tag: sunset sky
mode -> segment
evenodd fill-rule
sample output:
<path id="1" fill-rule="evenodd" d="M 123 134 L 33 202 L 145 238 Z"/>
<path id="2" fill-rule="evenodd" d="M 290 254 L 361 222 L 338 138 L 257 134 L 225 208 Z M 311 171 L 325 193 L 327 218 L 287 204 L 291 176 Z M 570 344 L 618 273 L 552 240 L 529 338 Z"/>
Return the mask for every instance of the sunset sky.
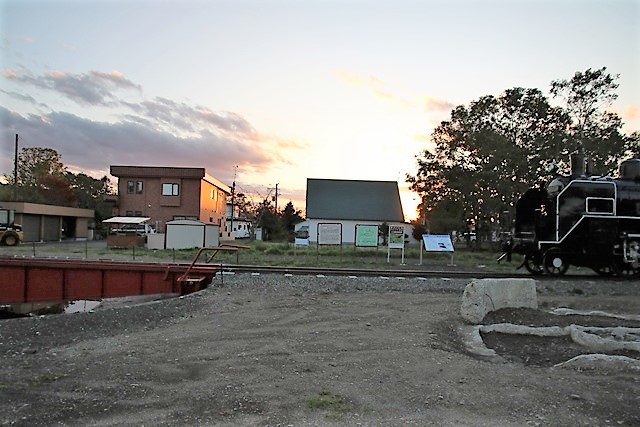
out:
<path id="1" fill-rule="evenodd" d="M 138 165 L 206 167 L 207 172 L 230 186 L 236 171 L 237 187 L 258 202 L 279 183 L 279 207 L 291 200 L 297 209 L 304 209 L 306 178 L 399 181 L 406 219 L 414 218 L 418 197 L 406 190 L 405 175 L 416 171 L 415 156 L 429 146 L 430 133 L 458 105 L 466 105 L 484 95 L 498 95 L 512 87 L 535 87 L 547 94 L 552 80 L 571 78 L 576 71 L 606 67 L 609 73 L 619 74 L 619 98 L 611 108 L 623 118 L 627 134 L 640 129 L 640 0 L 197 0 L 163 1 L 139 0 L 0 0 L 0 123 L 0 175 L 12 174 L 15 134 L 20 135 L 20 147 L 53 147 L 71 172 L 83 172 L 98 178 L 108 174 L 110 165 Z"/>

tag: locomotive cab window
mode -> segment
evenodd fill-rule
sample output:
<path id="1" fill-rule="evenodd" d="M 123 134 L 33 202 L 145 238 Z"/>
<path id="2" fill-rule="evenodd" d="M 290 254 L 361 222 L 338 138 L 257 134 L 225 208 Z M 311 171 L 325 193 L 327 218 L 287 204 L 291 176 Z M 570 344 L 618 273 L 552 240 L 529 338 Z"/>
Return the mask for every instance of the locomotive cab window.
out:
<path id="1" fill-rule="evenodd" d="M 612 215 L 614 212 L 614 200 L 609 198 L 588 197 L 586 200 L 586 214 L 601 214 Z"/>

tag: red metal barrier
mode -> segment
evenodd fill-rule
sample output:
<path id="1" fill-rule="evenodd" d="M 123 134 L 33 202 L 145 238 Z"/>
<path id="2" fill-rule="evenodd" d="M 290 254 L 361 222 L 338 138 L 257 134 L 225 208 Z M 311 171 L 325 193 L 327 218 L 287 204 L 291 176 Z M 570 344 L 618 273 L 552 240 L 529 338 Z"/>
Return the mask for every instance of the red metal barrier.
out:
<path id="1" fill-rule="evenodd" d="M 31 258 L 0 258 L 0 304 L 8 304 L 59 301 L 88 300 L 137 295 L 169 293 L 184 294 L 204 288 L 220 269 L 219 265 L 191 266 L 190 276 L 186 277 L 187 265 L 154 263 L 134 263 L 105 261 L 41 259 Z"/>

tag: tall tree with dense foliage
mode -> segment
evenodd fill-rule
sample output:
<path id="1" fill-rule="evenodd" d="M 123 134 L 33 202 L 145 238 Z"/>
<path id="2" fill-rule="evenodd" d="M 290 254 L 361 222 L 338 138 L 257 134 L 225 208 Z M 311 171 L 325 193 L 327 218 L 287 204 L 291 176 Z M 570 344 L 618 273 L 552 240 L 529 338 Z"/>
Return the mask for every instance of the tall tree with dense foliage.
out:
<path id="1" fill-rule="evenodd" d="M 71 207 L 75 206 L 76 200 L 74 193 L 71 188 L 69 182 L 64 175 L 46 175 L 40 178 L 37 189 L 40 202 L 46 204 Z"/>
<path id="2" fill-rule="evenodd" d="M 17 192 L 18 200 L 36 203 L 47 203 L 54 204 L 60 202 L 66 206 L 73 202 L 70 198 L 61 195 L 68 189 L 68 184 L 66 190 L 61 188 L 65 183 L 57 178 L 64 177 L 66 170 L 57 151 L 51 148 L 31 147 L 27 147 L 22 149 L 18 156 L 17 178 L 18 182 L 18 190 Z M 5 175 L 5 179 L 12 187 L 14 184 L 14 175 Z M 56 197 L 60 197 L 60 200 L 52 200 L 52 195 L 51 191 L 55 191 Z"/>
<path id="3" fill-rule="evenodd" d="M 95 214 L 96 222 L 99 223 L 103 220 L 111 216 L 111 205 L 105 202 L 105 197 L 109 195 L 113 195 L 114 191 L 107 176 L 97 179 L 82 173 L 75 174 L 68 172 L 64 175 L 68 182 L 75 199 L 75 207 L 95 210 Z"/>
<path id="4" fill-rule="evenodd" d="M 610 76 L 602 69 L 594 72 L 577 73 L 571 81 L 556 81 L 552 83 L 552 94 L 566 97 L 566 107 L 552 105 L 539 89 L 512 88 L 497 97 L 486 95 L 468 106 L 458 106 L 452 111 L 450 120 L 442 122 L 431 135 L 433 146 L 416 156 L 418 167 L 416 175 L 407 175 L 412 189 L 422 196 L 422 213 L 432 223 L 440 211 L 451 217 L 451 206 L 458 206 L 466 223 L 473 224 L 480 235 L 499 219 L 503 211 L 513 206 L 519 195 L 529 187 L 550 177 L 546 169 L 548 162 L 555 160 L 562 170 L 568 170 L 568 155 L 580 145 L 608 172 L 624 157 L 638 150 L 638 137 L 626 137 L 621 132 L 622 121 L 613 113 L 599 111 L 602 107 L 615 98 L 614 93 L 616 76 Z M 442 202 L 447 204 L 446 210 L 441 207 Z"/>
<path id="5" fill-rule="evenodd" d="M 457 205 L 464 213 L 463 217 L 478 229 L 482 229 L 484 225 L 496 221 L 504 207 L 512 204 L 520 193 L 533 181 L 544 173 L 545 163 L 550 152 L 564 146 L 564 130 L 569 122 L 569 117 L 560 109 L 551 105 L 538 89 L 515 88 L 506 91 L 501 97 L 485 96 L 471 103 L 469 107 L 459 106 L 451 112 L 451 120 L 442 122 L 433 132 L 432 140 L 435 145 L 433 150 L 426 150 L 417 158 L 418 166 L 417 176 L 407 176 L 413 190 L 421 193 L 427 217 L 437 209 L 451 215 L 451 205 Z M 439 205 L 446 201 L 448 209 L 438 209 Z"/>
<path id="6" fill-rule="evenodd" d="M 281 221 L 284 229 L 289 233 L 290 237 L 293 237 L 295 225 L 303 221 L 300 210 L 296 210 L 292 202 L 290 200 L 286 205 L 284 209 L 280 213 Z"/>
<path id="7" fill-rule="evenodd" d="M 576 72 L 570 80 L 556 80 L 551 83 L 551 93 L 553 97 L 564 100 L 566 110 L 572 120 L 568 132 L 571 139 L 584 148 L 586 154 L 591 158 L 598 173 L 610 175 L 615 173 L 621 158 L 629 157 L 637 152 L 637 137 L 624 135 L 621 130 L 623 124 L 621 118 L 617 114 L 607 110 L 618 96 L 615 91 L 620 86 L 616 82 L 620 75 L 613 75 L 606 72 L 606 67 L 596 70 L 588 69 L 583 72 Z"/>
<path id="8" fill-rule="evenodd" d="M 302 219 L 300 210 L 296 210 L 291 200 L 287 204 L 280 212 L 277 212 L 271 200 L 266 198 L 259 204 L 255 208 L 257 215 L 256 220 L 257 226 L 262 228 L 262 236 L 263 240 L 290 241 L 294 238 L 294 225 L 304 220 Z"/>
<path id="9" fill-rule="evenodd" d="M 113 193 L 109 179 L 105 176 L 99 180 L 82 173 L 74 174 L 68 171 L 62 162 L 60 154 L 55 150 L 50 148 L 28 147 L 22 149 L 18 157 L 18 200 L 27 202 L 76 207 L 95 210 L 97 223 L 111 214 L 111 206 L 105 202 L 105 196 Z M 12 200 L 14 179 L 13 175 L 5 175 L 5 180 L 9 183 L 0 193 L 0 200 Z"/>

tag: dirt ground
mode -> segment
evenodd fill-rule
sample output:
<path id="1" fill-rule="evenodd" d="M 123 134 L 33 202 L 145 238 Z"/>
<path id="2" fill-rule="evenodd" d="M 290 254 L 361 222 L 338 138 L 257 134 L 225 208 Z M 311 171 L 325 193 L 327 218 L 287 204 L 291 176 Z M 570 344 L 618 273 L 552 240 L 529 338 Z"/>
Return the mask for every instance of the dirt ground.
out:
<path id="1" fill-rule="evenodd" d="M 459 312 L 465 281 L 440 279 L 387 279 L 375 278 L 256 276 L 240 274 L 215 281 L 208 289 L 189 296 L 142 303 L 126 300 L 108 303 L 92 312 L 0 320 L 0 425 L 171 425 L 282 426 L 331 425 L 568 426 L 640 425 L 640 371 L 636 365 L 601 364 L 579 368 L 553 366 L 585 351 L 567 340 L 488 334 L 484 341 L 502 356 L 488 359 L 469 353 L 457 332 L 463 324 Z M 549 309 L 559 307 L 640 315 L 640 284 L 635 282 L 608 282 L 587 279 L 538 282 L 539 310 L 502 310 L 487 317 L 484 323 L 508 322 L 526 325 L 547 325 L 578 322 L 591 325 L 640 327 L 639 320 L 618 320 L 591 316 L 561 317 L 548 314 Z M 626 355 L 640 360 L 640 353 Z"/>

